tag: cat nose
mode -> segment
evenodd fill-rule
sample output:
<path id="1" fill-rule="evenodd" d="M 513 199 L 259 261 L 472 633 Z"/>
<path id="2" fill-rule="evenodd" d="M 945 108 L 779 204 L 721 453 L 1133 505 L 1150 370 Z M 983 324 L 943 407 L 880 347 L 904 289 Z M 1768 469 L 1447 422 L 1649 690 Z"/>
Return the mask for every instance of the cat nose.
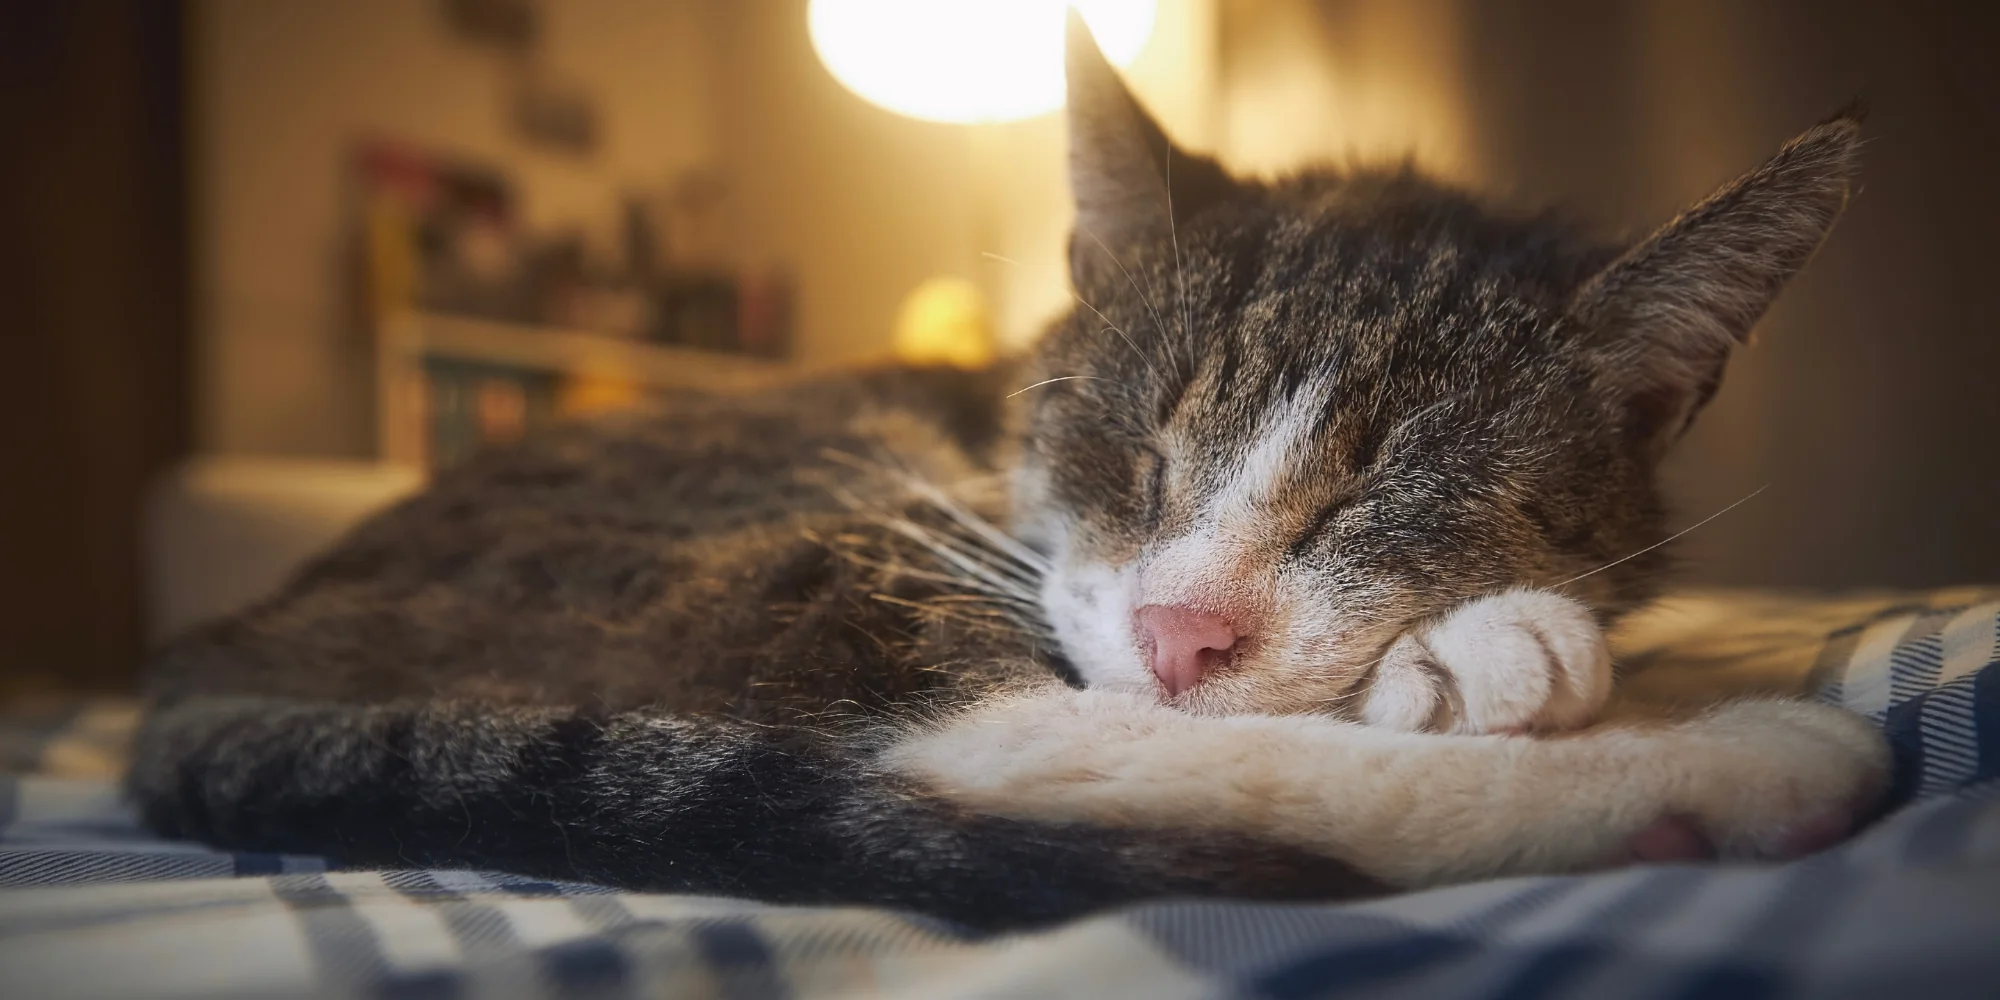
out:
<path id="1" fill-rule="evenodd" d="M 1178 695 L 1198 685 L 1207 673 L 1228 661 L 1230 651 L 1240 637 L 1237 627 L 1226 616 L 1178 605 L 1148 605 L 1138 609 L 1135 618 L 1143 649 L 1150 652 L 1152 669 L 1169 696 Z"/>

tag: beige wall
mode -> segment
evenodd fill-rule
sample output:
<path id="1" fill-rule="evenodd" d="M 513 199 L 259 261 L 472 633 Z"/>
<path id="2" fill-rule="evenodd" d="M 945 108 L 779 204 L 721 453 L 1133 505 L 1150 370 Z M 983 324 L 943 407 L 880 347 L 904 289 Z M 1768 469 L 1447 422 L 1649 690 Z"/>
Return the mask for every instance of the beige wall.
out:
<path id="1" fill-rule="evenodd" d="M 1255 174 L 1281 173 L 1311 162 L 1373 162 L 1410 158 L 1434 172 L 1461 180 L 1476 176 L 1478 164 L 1473 131 L 1467 120 L 1462 67 L 1464 42 L 1459 0 L 1400 0 L 1396 2 L 1311 4 L 1295 0 L 1230 0 L 1220 27 L 1222 71 L 1219 77 L 1217 117 L 1220 149 L 1233 168 Z"/>
<path id="2" fill-rule="evenodd" d="M 373 443 L 364 344 L 344 310 L 342 171 L 354 139 L 376 133 L 504 164 L 515 174 L 526 219 L 535 226 L 580 225 L 609 239 L 617 184 L 659 186 L 671 171 L 714 158 L 710 55 L 701 3 L 645 0 L 584 0 L 545 4 L 547 63 L 599 98 L 602 148 L 587 162 L 527 147 L 507 128 L 503 66 L 498 55 L 450 37 L 434 3 L 417 0 L 199 0 L 192 13 L 199 445 L 205 450 L 237 453 L 364 454 Z"/>

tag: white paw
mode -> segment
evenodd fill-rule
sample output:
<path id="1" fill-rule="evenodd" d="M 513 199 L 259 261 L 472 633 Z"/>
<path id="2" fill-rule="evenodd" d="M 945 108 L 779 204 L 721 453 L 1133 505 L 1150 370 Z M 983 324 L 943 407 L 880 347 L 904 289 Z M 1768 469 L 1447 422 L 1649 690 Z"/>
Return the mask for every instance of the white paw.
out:
<path id="1" fill-rule="evenodd" d="M 1572 600 L 1545 591 L 1516 590 L 1468 602 L 1436 621 L 1405 634 L 1396 641 L 1376 669 L 1375 677 L 1360 709 L 1362 722 L 1399 731 L 1467 734 L 1570 730 L 1590 723 L 1609 695 L 1612 679 L 1609 652 L 1601 629 L 1589 611 Z"/>

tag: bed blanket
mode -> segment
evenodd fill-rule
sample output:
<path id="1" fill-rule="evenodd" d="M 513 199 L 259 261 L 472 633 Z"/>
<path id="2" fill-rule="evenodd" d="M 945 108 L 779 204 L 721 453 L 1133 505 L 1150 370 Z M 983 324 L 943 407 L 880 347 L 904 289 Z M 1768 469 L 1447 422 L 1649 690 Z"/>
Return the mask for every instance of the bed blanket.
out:
<path id="1" fill-rule="evenodd" d="M 150 838 L 116 794 L 116 774 L 137 707 L 118 701 L 19 708 L 0 725 L 0 950 L 0 996 L 749 997 L 911 996 L 1384 997 L 1967 997 L 2000 995 L 2000 590 L 1963 590 L 1836 599 L 1721 592 L 1680 595 L 1625 625 L 1617 641 L 1626 698 L 1678 701 L 1734 692 L 1814 693 L 1880 722 L 1897 753 L 1891 812 L 1843 846 L 1788 865 L 1652 865 L 1598 875 L 1498 880 L 1353 904 L 1285 905 L 1173 900 L 1126 908 L 1034 934 L 983 936 L 934 920 L 882 910 L 775 907 L 729 899 L 625 893 L 488 872 L 337 869 L 323 858 L 222 852 Z"/>

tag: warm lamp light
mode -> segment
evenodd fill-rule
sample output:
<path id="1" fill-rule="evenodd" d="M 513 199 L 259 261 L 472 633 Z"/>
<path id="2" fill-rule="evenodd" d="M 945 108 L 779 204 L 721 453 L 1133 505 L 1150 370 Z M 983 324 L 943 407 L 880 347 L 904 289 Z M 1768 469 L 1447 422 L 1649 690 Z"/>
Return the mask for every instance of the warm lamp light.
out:
<path id="1" fill-rule="evenodd" d="M 1061 107 L 1064 93 L 1064 32 L 1068 7 L 1079 10 L 1108 60 L 1122 68 L 1140 52 L 1154 28 L 1154 0 L 811 0 L 807 10 L 811 40 L 822 62 L 839 82 L 874 105 L 919 119 L 952 123 L 995 122 L 1035 116 Z"/>
<path id="2" fill-rule="evenodd" d="M 932 278 L 917 287 L 904 300 L 894 328 L 893 349 L 896 357 L 905 363 L 923 365 L 947 364 L 966 369 L 979 369 L 993 362 L 998 353 L 986 298 L 975 284 L 960 278 Z"/>

